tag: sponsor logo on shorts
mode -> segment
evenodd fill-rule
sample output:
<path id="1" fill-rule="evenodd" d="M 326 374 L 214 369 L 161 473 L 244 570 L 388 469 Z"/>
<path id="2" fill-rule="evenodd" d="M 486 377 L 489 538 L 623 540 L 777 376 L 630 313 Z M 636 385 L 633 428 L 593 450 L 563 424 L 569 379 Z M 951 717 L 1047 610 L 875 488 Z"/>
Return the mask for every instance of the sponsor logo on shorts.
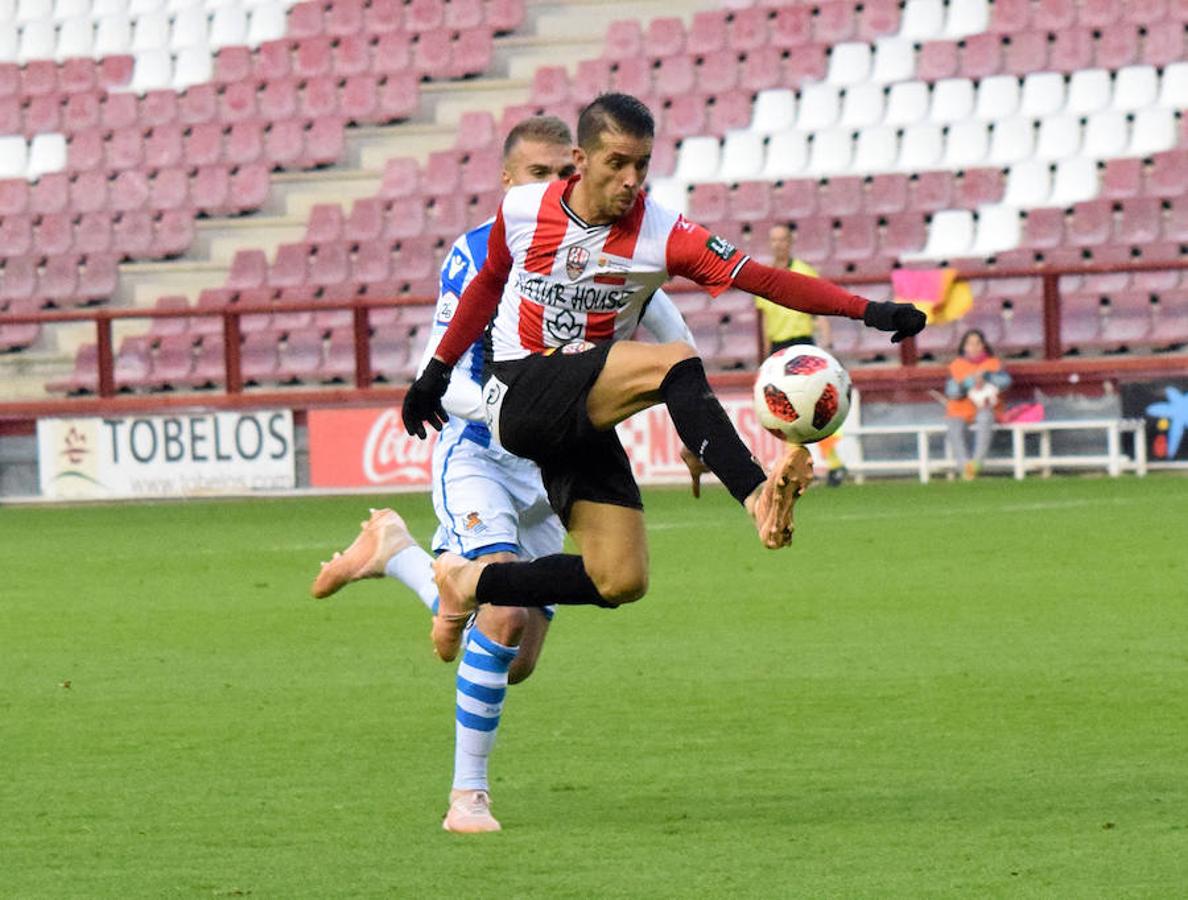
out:
<path id="1" fill-rule="evenodd" d="M 476 534 L 483 534 L 487 529 L 480 516 L 477 511 L 472 511 L 467 513 L 464 519 L 464 528 Z"/>
<path id="2" fill-rule="evenodd" d="M 737 251 L 734 245 L 725 239 L 717 235 L 711 235 L 706 244 L 707 248 L 713 253 L 724 261 L 728 261 Z"/>
<path id="3" fill-rule="evenodd" d="M 583 274 L 590 259 L 590 254 L 588 250 L 580 246 L 574 246 L 569 249 L 566 258 L 566 270 L 567 274 L 571 280 L 576 280 Z"/>
<path id="4" fill-rule="evenodd" d="M 575 355 L 585 352 L 594 348 L 595 344 L 589 341 L 583 340 L 569 342 L 560 348 L 561 353 L 567 355 Z"/>

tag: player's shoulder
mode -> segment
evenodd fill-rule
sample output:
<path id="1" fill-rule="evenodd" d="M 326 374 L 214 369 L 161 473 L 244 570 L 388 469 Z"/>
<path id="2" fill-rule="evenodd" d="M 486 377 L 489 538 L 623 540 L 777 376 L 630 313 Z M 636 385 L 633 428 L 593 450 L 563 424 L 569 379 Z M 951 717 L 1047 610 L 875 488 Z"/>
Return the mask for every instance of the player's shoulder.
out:
<path id="1" fill-rule="evenodd" d="M 505 222 L 520 217 L 530 217 L 534 222 L 546 192 L 553 182 L 534 182 L 526 184 L 513 186 L 506 191 L 502 203 L 502 210 Z"/>
<path id="2" fill-rule="evenodd" d="M 645 196 L 641 226 L 641 230 L 650 232 L 665 233 L 680 229 L 691 229 L 694 225 L 679 212 L 657 201 L 650 194 Z"/>

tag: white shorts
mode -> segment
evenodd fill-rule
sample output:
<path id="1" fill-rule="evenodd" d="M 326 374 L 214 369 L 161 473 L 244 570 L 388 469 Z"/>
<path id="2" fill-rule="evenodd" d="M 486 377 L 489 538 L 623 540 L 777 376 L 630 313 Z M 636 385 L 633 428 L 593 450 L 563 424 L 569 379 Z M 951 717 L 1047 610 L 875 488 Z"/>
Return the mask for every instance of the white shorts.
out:
<path id="1" fill-rule="evenodd" d="M 525 560 L 562 552 L 565 532 L 561 523 L 550 507 L 538 467 L 532 462 L 512 455 L 497 447 L 489 449 L 462 435 L 461 429 L 447 427 L 435 447 L 432 465 L 434 505 L 439 524 L 432 543 L 435 552 L 451 551 L 472 559 L 478 556 L 501 551 L 514 553 Z"/>

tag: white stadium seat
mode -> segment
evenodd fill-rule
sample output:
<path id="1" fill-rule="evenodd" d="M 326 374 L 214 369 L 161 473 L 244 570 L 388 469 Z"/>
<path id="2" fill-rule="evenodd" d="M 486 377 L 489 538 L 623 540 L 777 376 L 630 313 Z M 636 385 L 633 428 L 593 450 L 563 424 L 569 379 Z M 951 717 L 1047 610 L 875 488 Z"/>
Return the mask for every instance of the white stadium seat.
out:
<path id="1" fill-rule="evenodd" d="M 830 84 L 822 83 L 813 83 L 805 86 L 801 91 L 796 126 L 800 130 L 808 132 L 823 130 L 835 124 L 840 115 L 840 99 L 838 89 Z"/>
<path id="2" fill-rule="evenodd" d="M 999 252 L 1018 247 L 1021 241 L 1021 225 L 1019 212 L 1016 208 L 1000 204 L 980 206 L 977 211 L 976 226 L 976 236 L 971 252 L 973 256 L 991 256 Z"/>
<path id="3" fill-rule="evenodd" d="M 1085 129 L 1084 156 L 1095 159 L 1106 159 L 1126 154 L 1130 136 L 1130 128 L 1124 113 L 1110 110 L 1096 113 L 1088 117 Z"/>
<path id="4" fill-rule="evenodd" d="M 0 24 L 0 62 L 16 61 L 19 48 L 19 33 L 14 21 Z"/>
<path id="5" fill-rule="evenodd" d="M 760 91 L 756 96 L 752 112 L 751 130 L 764 134 L 768 134 L 792 128 L 795 124 L 796 104 L 795 94 L 791 89 L 778 88 Z"/>
<path id="6" fill-rule="evenodd" d="M 674 175 L 675 179 L 687 183 L 714 181 L 720 168 L 721 148 L 717 138 L 708 136 L 696 136 L 684 139 L 679 149 Z"/>
<path id="7" fill-rule="evenodd" d="M 918 42 L 940 38 L 944 33 L 944 6 L 941 0 L 908 0 L 903 9 L 898 37 Z"/>
<path id="8" fill-rule="evenodd" d="M 131 22 L 125 14 L 112 14 L 98 19 L 96 28 L 93 52 L 100 57 L 112 55 L 123 55 L 129 52 L 131 45 Z"/>
<path id="9" fill-rule="evenodd" d="M 925 247 L 916 253 L 902 253 L 902 259 L 922 259 L 939 260 L 968 255 L 974 240 L 974 222 L 972 213 L 967 210 L 943 210 L 934 214 L 928 228 L 928 236 Z"/>
<path id="10" fill-rule="evenodd" d="M 944 139 L 941 127 L 931 123 L 922 123 L 906 128 L 903 132 L 898 166 L 901 171 L 910 172 L 920 172 L 940 167 L 944 149 Z"/>
<path id="11" fill-rule="evenodd" d="M 169 47 L 170 37 L 170 20 L 168 15 L 164 10 L 138 16 L 134 21 L 132 41 L 132 51 L 136 53 Z"/>
<path id="12" fill-rule="evenodd" d="M 135 17 L 147 13 L 154 12 L 160 10 L 167 11 L 165 0 L 128 0 L 127 11 L 130 16 Z"/>
<path id="13" fill-rule="evenodd" d="M 58 32 L 56 50 L 57 58 L 64 59 L 75 57 L 90 57 L 93 52 L 95 33 L 95 27 L 93 22 L 90 18 L 74 17 L 61 22 Z"/>
<path id="14" fill-rule="evenodd" d="M 648 181 L 648 194 L 658 203 L 667 208 L 682 214 L 687 213 L 688 201 L 688 190 L 685 184 L 676 179 L 656 179 Z"/>
<path id="15" fill-rule="evenodd" d="M 174 17 L 168 45 L 174 50 L 190 47 L 203 47 L 208 45 L 209 37 L 209 20 L 205 9 L 199 6 L 179 11 Z"/>
<path id="16" fill-rule="evenodd" d="M 143 94 L 149 91 L 173 87 L 173 59 L 169 49 L 162 48 L 138 53 L 135 59 L 130 89 L 136 93 Z"/>
<path id="17" fill-rule="evenodd" d="M 877 39 L 875 44 L 874 61 L 870 80 L 876 83 L 885 84 L 911 79 L 915 73 L 915 49 L 912 41 L 891 37 Z"/>
<path id="18" fill-rule="evenodd" d="M 66 168 L 67 156 L 67 146 L 65 136 L 59 133 L 39 134 L 33 137 L 29 151 L 27 170 L 27 178 L 32 181 L 44 174 L 62 171 Z"/>
<path id="19" fill-rule="evenodd" d="M 1035 150 L 1036 157 L 1042 160 L 1057 160 L 1075 156 L 1080 152 L 1082 144 L 1081 124 L 1079 118 L 1071 115 L 1056 115 L 1041 119 Z"/>
<path id="20" fill-rule="evenodd" d="M 943 164 L 945 168 L 960 169 L 978 166 L 984 163 L 989 153 L 990 135 L 987 123 L 971 119 L 949 126 L 946 137 Z"/>
<path id="21" fill-rule="evenodd" d="M 772 134 L 768 142 L 762 177 L 768 180 L 778 180 L 783 178 L 796 177 L 804 172 L 808 158 L 807 137 L 802 131 L 788 130 Z"/>
<path id="22" fill-rule="evenodd" d="M 809 174 L 818 176 L 844 174 L 850 171 L 854 152 L 854 133 L 847 129 L 834 129 L 815 133 L 811 141 L 808 165 L 807 170 Z"/>
<path id="23" fill-rule="evenodd" d="M 248 43 L 252 46 L 257 46 L 265 41 L 276 40 L 284 36 L 287 26 L 286 11 L 288 6 L 281 2 L 270 2 L 252 8 L 249 15 Z"/>
<path id="24" fill-rule="evenodd" d="M 1170 149 L 1176 145 L 1177 135 L 1175 114 L 1172 110 L 1160 107 L 1153 107 L 1140 110 L 1134 114 L 1131 142 L 1127 154 L 1137 156 L 1147 156 Z"/>
<path id="25" fill-rule="evenodd" d="M 1147 65 L 1124 67 L 1117 72 L 1114 86 L 1113 105 L 1115 109 L 1130 112 L 1157 105 L 1159 95 L 1159 76 L 1154 66 Z"/>
<path id="26" fill-rule="evenodd" d="M 911 125 L 925 120 L 928 114 L 930 99 L 928 84 L 920 81 L 909 81 L 895 84 L 891 86 L 884 115 L 884 124 L 900 126 Z"/>
<path id="27" fill-rule="evenodd" d="M 883 173 L 896 171 L 900 151 L 898 130 L 889 126 L 878 126 L 859 130 L 856 141 L 853 168 L 858 172 L 865 174 Z"/>
<path id="28" fill-rule="evenodd" d="M 210 46 L 216 50 L 224 47 L 245 44 L 247 40 L 248 22 L 246 11 L 242 7 L 237 6 L 224 6 L 215 10 L 211 21 L 209 37 Z"/>
<path id="29" fill-rule="evenodd" d="M 1188 108 L 1188 60 L 1169 64 L 1163 72 L 1159 97 L 1159 105 L 1178 110 Z"/>
<path id="30" fill-rule="evenodd" d="M 990 11 L 988 0 L 957 0 L 948 4 L 948 14 L 945 21 L 944 38 L 956 39 L 983 32 L 989 29 Z"/>
<path id="31" fill-rule="evenodd" d="M 57 46 L 57 34 L 55 23 L 50 19 L 44 19 L 25 23 L 21 30 L 21 36 L 18 54 L 18 62 L 26 63 L 32 60 L 53 59 L 55 55 Z"/>
<path id="32" fill-rule="evenodd" d="M 210 81 L 213 75 L 213 61 L 208 47 L 187 47 L 178 51 L 175 58 L 173 86 L 176 90 L 183 91 L 188 87 Z"/>
<path id="33" fill-rule="evenodd" d="M 981 119 L 993 121 L 1007 118 L 1015 115 L 1019 109 L 1021 89 L 1018 78 L 1012 75 L 995 75 L 982 79 L 977 89 L 976 115 Z"/>
<path id="34" fill-rule="evenodd" d="M 1031 118 L 1014 117 L 1009 119 L 1000 120 L 993 123 L 991 135 L 991 144 L 988 164 L 1003 167 L 1028 159 L 1034 150 L 1036 135 L 1035 121 Z"/>
<path id="35" fill-rule="evenodd" d="M 975 90 L 972 80 L 965 78 L 951 78 L 937 81 L 933 87 L 929 117 L 931 121 L 944 124 L 955 123 L 973 116 L 975 105 Z"/>
<path id="36" fill-rule="evenodd" d="M 91 15 L 97 19 L 111 15 L 127 15 L 127 0 L 93 0 L 91 8 Z"/>
<path id="37" fill-rule="evenodd" d="M 880 124 L 883 119 L 885 104 L 885 95 L 882 86 L 871 83 L 865 83 L 847 88 L 842 99 L 841 125 L 855 129 L 868 127 Z"/>
<path id="38" fill-rule="evenodd" d="M 59 21 L 63 21 L 74 18 L 85 17 L 89 19 L 93 17 L 91 1 L 87 0 L 57 0 L 54 7 L 53 17 Z"/>
<path id="39" fill-rule="evenodd" d="M 867 81 L 870 75 L 872 63 L 872 50 L 870 44 L 857 42 L 847 42 L 834 45 L 830 54 L 827 79 L 829 83 L 843 87 L 862 83 Z"/>
<path id="40" fill-rule="evenodd" d="M 1048 205 L 1051 196 L 1052 176 L 1050 165 L 1037 160 L 1027 159 L 1014 164 L 1009 168 L 1003 200 L 1004 204 L 1020 208 L 1033 208 Z"/>
<path id="41" fill-rule="evenodd" d="M 24 178 L 27 170 L 28 156 L 28 146 L 24 138 L 19 136 L 2 136 L 0 140 L 0 178 Z"/>
<path id="42" fill-rule="evenodd" d="M 1065 111 L 1074 115 L 1083 116 L 1108 108 L 1111 102 L 1112 84 L 1110 73 L 1103 69 L 1084 69 L 1073 73 L 1069 81 L 1067 98 L 1065 104 Z"/>
<path id="43" fill-rule="evenodd" d="M 1048 202 L 1051 206 L 1068 207 L 1079 202 L 1096 198 L 1100 192 L 1100 184 L 1096 161 L 1087 157 L 1079 156 L 1059 161 L 1057 165 Z"/>
<path id="44" fill-rule="evenodd" d="M 1027 75 L 1023 83 L 1019 114 L 1035 118 L 1040 118 L 1058 113 L 1064 108 L 1065 98 L 1065 83 L 1063 74 L 1055 72 L 1038 72 Z"/>
<path id="45" fill-rule="evenodd" d="M 43 20 L 50 20 L 53 16 L 53 0 L 18 0 L 16 7 L 16 19 L 19 24 L 23 24 Z"/>
<path id="46" fill-rule="evenodd" d="M 722 146 L 720 163 L 716 177 L 719 181 L 730 182 L 751 180 L 756 179 L 763 167 L 765 155 L 764 136 L 751 130 L 735 130 L 726 133 Z"/>
<path id="47" fill-rule="evenodd" d="M 0 22 L 7 22 L 11 21 L 15 22 L 17 5 L 15 0 L 0 0 Z"/>

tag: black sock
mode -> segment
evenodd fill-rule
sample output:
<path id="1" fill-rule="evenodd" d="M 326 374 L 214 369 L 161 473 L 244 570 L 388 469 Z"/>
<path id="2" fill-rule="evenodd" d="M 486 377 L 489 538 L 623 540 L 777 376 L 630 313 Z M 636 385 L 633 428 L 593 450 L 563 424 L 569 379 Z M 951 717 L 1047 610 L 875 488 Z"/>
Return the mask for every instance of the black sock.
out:
<path id="1" fill-rule="evenodd" d="M 695 357 L 680 361 L 670 369 L 661 384 L 660 391 L 678 434 L 687 448 L 696 454 L 725 485 L 735 499 L 742 503 L 767 477 L 741 440 L 708 383 L 702 361 Z"/>
<path id="2" fill-rule="evenodd" d="M 574 605 L 593 605 L 609 608 L 615 607 L 602 598 L 586 571 L 581 556 L 557 554 L 527 562 L 489 563 L 480 575 L 476 588 L 476 600 L 480 604 L 521 607 L 543 607 L 551 604 Z"/>

